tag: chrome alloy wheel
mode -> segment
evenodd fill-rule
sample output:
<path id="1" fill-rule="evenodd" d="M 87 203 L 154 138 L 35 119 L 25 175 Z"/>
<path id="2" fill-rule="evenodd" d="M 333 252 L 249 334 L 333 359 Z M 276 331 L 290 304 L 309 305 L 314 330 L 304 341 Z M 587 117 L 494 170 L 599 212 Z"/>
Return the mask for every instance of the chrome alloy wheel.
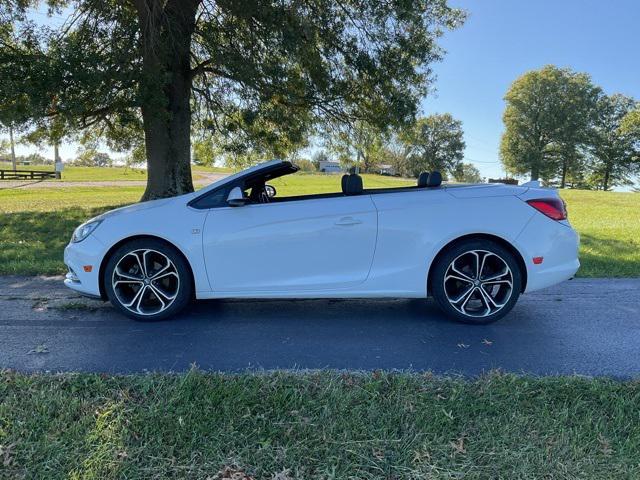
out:
<path id="1" fill-rule="evenodd" d="M 485 250 L 470 250 L 458 256 L 449 264 L 444 277 L 444 292 L 451 306 L 464 315 L 474 317 L 485 317 L 497 313 L 508 303 L 513 291 L 513 275 L 506 261 L 496 254 Z"/>
<path id="2" fill-rule="evenodd" d="M 180 279 L 175 265 L 167 256 L 158 251 L 150 249 L 138 249 L 127 253 L 120 258 L 113 271 L 112 278 L 112 288 L 118 300 L 124 308 L 137 315 L 154 315 L 162 312 L 169 308 L 176 298 L 180 288 Z"/>

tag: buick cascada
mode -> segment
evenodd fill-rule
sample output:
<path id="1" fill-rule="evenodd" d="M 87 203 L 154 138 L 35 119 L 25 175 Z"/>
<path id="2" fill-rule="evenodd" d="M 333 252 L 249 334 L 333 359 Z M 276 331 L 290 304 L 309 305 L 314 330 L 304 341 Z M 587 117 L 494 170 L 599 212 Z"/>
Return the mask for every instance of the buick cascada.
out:
<path id="1" fill-rule="evenodd" d="M 564 203 L 555 190 L 528 185 L 514 186 L 499 184 L 463 185 L 442 185 L 439 172 L 422 173 L 414 186 L 368 190 L 357 173 L 336 178 L 336 192 L 280 197 L 268 181 L 297 172 L 293 163 L 275 160 L 226 177 L 199 191 L 173 198 L 144 202 L 107 212 L 77 227 L 63 257 L 69 270 L 64 284 L 83 294 L 108 300 L 121 312 L 137 320 L 166 318 L 179 312 L 193 299 L 234 298 L 292 299 L 307 298 L 433 298 L 445 313 L 456 320 L 472 323 L 487 323 L 501 318 L 512 309 L 520 294 L 548 287 L 573 277 L 578 268 L 578 236 L 568 222 Z"/>

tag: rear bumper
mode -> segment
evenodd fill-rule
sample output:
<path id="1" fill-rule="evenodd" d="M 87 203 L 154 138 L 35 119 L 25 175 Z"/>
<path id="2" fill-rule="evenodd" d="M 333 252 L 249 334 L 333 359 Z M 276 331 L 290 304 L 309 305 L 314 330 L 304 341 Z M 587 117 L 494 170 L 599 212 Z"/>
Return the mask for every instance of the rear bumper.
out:
<path id="1" fill-rule="evenodd" d="M 568 223 L 561 223 L 550 219 L 541 214 L 536 214 L 517 238 L 517 242 L 523 252 L 528 258 L 524 258 L 527 269 L 527 283 L 526 292 L 534 291 L 560 283 L 573 277 L 581 266 L 578 258 L 579 236 Z M 539 264 L 533 264 L 533 257 L 542 257 L 543 261 Z"/>

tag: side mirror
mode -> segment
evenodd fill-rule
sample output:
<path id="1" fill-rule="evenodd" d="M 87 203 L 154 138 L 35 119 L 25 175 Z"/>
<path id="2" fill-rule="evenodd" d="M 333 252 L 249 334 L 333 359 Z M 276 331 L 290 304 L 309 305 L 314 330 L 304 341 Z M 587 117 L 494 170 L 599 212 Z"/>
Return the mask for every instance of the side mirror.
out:
<path id="1" fill-rule="evenodd" d="M 234 187 L 229 193 L 227 199 L 227 204 L 232 207 L 236 207 L 243 206 L 247 204 L 249 200 L 244 197 L 242 190 L 238 187 Z"/>
<path id="2" fill-rule="evenodd" d="M 277 193 L 276 188 L 271 185 L 267 184 L 265 186 L 265 192 L 269 198 L 271 198 L 275 197 Z"/>

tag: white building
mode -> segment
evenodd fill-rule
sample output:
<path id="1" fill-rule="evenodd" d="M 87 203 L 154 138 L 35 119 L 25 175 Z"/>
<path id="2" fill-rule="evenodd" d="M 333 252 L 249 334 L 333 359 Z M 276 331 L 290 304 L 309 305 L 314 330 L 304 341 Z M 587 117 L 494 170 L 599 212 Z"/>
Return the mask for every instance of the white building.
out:
<path id="1" fill-rule="evenodd" d="M 339 162 L 333 161 L 320 161 L 319 164 L 319 171 L 325 173 L 337 173 L 341 172 L 341 168 Z"/>
<path id="2" fill-rule="evenodd" d="M 395 168 L 391 165 L 387 164 L 383 164 L 379 166 L 379 173 L 383 175 L 388 175 L 392 176 L 396 175 L 396 173 Z"/>

